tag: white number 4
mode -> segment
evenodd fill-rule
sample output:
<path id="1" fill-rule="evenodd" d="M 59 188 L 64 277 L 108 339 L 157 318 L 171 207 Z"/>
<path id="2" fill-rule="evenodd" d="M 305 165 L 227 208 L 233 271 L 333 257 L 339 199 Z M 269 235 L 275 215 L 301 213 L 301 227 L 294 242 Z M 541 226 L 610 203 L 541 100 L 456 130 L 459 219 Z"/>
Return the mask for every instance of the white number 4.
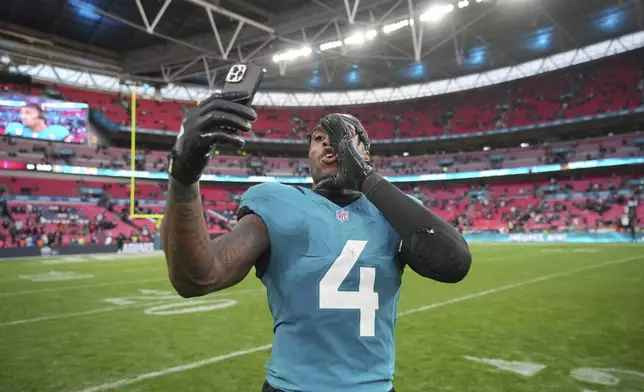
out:
<path id="1" fill-rule="evenodd" d="M 360 278 L 358 291 L 340 291 L 339 287 L 353 268 L 368 241 L 349 240 L 345 245 L 339 257 L 335 260 L 330 268 L 319 282 L 319 309 L 360 309 L 360 336 L 367 337 L 375 336 L 375 315 L 379 305 L 378 293 L 374 291 L 376 268 L 372 267 L 359 267 Z"/>

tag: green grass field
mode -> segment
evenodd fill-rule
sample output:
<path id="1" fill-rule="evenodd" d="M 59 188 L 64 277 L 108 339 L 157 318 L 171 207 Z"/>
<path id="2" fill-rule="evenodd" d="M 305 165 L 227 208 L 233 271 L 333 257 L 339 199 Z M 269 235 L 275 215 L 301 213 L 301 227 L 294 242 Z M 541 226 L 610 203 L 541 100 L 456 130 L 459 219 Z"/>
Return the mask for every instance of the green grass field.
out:
<path id="1" fill-rule="evenodd" d="M 404 274 L 397 334 L 396 388 L 401 392 L 418 391 L 644 391 L 644 245 L 547 245 L 473 245 L 474 263 L 467 279 L 456 285 L 439 284 L 419 277 L 409 270 Z M 272 341 L 271 321 L 262 284 L 253 275 L 230 290 L 198 299 L 184 300 L 175 295 L 168 281 L 162 255 L 112 256 L 97 258 L 85 256 L 0 261 L 0 391 L 214 391 L 219 392 L 260 391 Z"/>

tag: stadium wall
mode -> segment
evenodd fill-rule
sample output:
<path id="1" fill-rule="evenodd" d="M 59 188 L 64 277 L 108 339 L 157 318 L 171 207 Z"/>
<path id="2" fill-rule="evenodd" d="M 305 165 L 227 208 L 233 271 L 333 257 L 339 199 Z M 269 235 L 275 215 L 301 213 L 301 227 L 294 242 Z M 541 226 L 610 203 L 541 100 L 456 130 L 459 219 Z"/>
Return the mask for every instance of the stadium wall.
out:
<path id="1" fill-rule="evenodd" d="M 74 255 L 103 254 L 118 253 L 118 246 L 115 244 L 106 245 L 98 244 L 87 244 L 85 245 L 65 245 L 57 246 L 52 248 L 47 246 L 40 248 L 36 246 L 12 248 L 0 248 L 0 259 L 34 257 L 32 258 L 43 257 L 70 256 Z M 126 254 L 133 253 L 150 253 L 161 249 L 159 239 L 155 238 L 154 242 L 125 243 L 121 252 Z"/>
<path id="2" fill-rule="evenodd" d="M 580 232 L 558 233 L 520 233 L 508 234 L 486 233 L 473 233 L 465 234 L 464 237 L 468 243 L 583 243 L 587 244 L 610 243 L 644 243 L 644 233 L 636 233 L 635 240 L 627 233 L 612 231 L 604 232 Z"/>

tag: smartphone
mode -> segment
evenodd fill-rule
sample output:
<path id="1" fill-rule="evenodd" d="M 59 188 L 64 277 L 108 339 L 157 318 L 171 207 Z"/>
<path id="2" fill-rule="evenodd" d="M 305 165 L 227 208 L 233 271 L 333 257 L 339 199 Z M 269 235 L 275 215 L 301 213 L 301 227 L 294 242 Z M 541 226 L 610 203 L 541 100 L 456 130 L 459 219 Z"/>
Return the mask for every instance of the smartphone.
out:
<path id="1" fill-rule="evenodd" d="M 236 64 L 231 67 L 227 75 L 225 83 L 222 92 L 247 91 L 251 94 L 248 99 L 241 102 L 246 105 L 250 106 L 266 72 L 266 69 L 260 66 L 254 65 Z"/>

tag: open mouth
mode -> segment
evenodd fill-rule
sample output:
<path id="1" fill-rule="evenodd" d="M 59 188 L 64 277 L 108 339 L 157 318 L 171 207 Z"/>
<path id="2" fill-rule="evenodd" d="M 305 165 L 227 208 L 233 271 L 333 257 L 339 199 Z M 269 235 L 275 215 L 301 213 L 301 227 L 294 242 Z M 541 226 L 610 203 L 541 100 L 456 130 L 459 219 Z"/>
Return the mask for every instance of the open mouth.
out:
<path id="1" fill-rule="evenodd" d="M 335 155 L 329 153 L 322 157 L 321 161 L 326 164 L 330 164 L 328 165 L 335 163 L 337 159 Z"/>

